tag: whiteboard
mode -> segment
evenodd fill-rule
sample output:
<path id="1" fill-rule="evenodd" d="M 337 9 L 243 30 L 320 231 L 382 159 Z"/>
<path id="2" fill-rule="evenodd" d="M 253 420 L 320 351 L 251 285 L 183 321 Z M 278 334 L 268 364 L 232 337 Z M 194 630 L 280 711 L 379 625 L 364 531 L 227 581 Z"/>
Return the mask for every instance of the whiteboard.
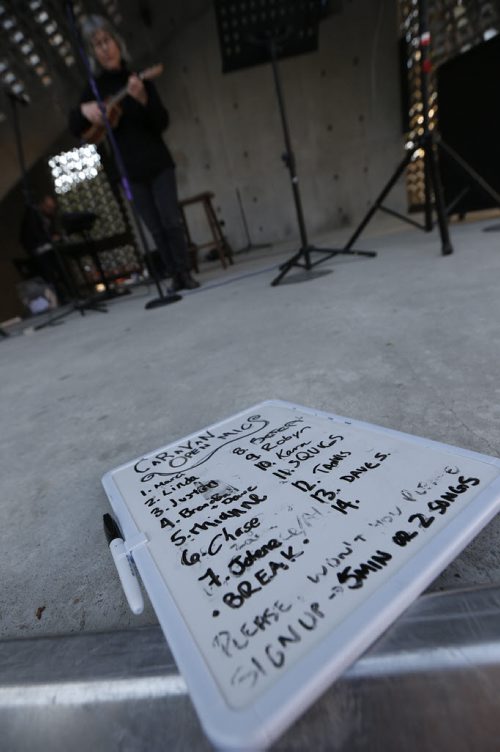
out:
<path id="1" fill-rule="evenodd" d="M 265 748 L 356 659 L 498 511 L 500 502 L 500 461 L 495 458 L 285 402 L 269 400 L 113 470 L 104 476 L 103 484 L 178 666 L 183 674 L 204 729 L 215 746 L 232 750 Z"/>

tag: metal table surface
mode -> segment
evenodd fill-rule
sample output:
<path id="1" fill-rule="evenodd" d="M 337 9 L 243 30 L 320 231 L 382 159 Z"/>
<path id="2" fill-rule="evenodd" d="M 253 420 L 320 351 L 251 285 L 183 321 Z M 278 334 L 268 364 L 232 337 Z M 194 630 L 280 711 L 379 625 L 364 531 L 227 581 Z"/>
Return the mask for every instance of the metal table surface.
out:
<path id="1" fill-rule="evenodd" d="M 497 752 L 500 748 L 500 587 L 485 587 L 424 595 L 414 603 L 358 661 L 273 745 L 272 750 L 330 750 L 334 752 L 438 752 L 445 749 L 455 752 Z M 185 688 L 159 626 L 107 633 L 93 633 L 0 642 L 0 750 L 7 752 L 89 752 L 152 752 L 180 750 L 198 751 L 210 749 Z"/>

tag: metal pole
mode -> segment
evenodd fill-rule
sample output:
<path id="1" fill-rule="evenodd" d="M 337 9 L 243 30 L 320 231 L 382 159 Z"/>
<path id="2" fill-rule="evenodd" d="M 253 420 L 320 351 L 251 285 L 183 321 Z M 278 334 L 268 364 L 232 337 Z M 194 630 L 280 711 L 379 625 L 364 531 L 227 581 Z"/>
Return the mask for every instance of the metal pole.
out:
<path id="1" fill-rule="evenodd" d="M 431 68 L 430 51 L 431 36 L 428 25 L 428 7 L 427 0 L 419 0 L 418 8 L 419 14 L 419 19 L 421 86 L 423 109 L 423 128 L 424 132 L 422 141 L 425 152 L 426 187 L 425 207 L 426 217 L 426 230 L 432 229 L 432 220 L 430 186 L 432 186 L 442 245 L 442 255 L 448 255 L 454 252 L 451 244 L 443 190 L 440 175 L 438 159 L 435 141 L 433 133 L 429 127 L 429 76 Z"/>
<path id="2" fill-rule="evenodd" d="M 286 150 L 283 159 L 290 173 L 293 193 L 296 209 L 302 246 L 305 256 L 305 266 L 308 271 L 311 267 L 308 238 L 306 228 L 295 165 L 295 157 L 292 148 L 290 135 L 287 118 L 284 98 L 281 83 L 278 64 L 277 49 L 275 40 L 270 39 L 268 43 L 272 66 L 274 80 L 278 101 L 284 136 Z"/>

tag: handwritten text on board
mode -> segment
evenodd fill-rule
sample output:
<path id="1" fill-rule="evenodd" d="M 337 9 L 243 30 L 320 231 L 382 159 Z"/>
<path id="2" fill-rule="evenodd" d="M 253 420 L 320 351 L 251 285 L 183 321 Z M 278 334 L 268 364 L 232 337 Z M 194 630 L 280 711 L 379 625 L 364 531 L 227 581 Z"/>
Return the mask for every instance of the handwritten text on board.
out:
<path id="1" fill-rule="evenodd" d="M 340 622 L 367 596 L 387 581 L 428 540 L 467 505 L 499 472 L 485 463 L 321 415 L 284 406 L 267 405 L 260 414 L 250 413 L 159 451 L 115 472 L 114 478 L 139 529 L 149 538 L 149 549 L 229 706 L 239 708 L 246 706 Z"/>

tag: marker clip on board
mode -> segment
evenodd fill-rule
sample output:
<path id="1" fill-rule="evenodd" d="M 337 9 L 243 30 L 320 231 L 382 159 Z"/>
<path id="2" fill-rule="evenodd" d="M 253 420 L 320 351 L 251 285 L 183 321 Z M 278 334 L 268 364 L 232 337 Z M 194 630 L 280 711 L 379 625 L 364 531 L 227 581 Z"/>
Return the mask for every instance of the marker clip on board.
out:
<path id="1" fill-rule="evenodd" d="M 103 514 L 103 523 L 106 536 L 109 546 L 120 580 L 123 589 L 130 608 L 134 614 L 138 615 L 144 610 L 144 603 L 142 594 L 133 562 L 131 557 L 127 552 L 122 534 L 115 520 L 108 514 Z"/>

